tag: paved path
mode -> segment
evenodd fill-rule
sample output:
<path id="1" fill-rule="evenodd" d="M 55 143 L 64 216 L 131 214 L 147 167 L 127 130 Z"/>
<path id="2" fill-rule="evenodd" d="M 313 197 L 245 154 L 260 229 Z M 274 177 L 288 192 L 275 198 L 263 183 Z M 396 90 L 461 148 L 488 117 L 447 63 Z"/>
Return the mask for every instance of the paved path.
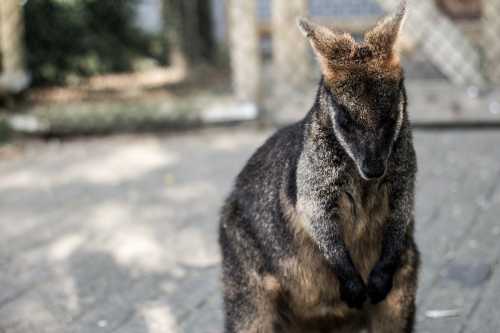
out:
<path id="1" fill-rule="evenodd" d="M 71 141 L 64 143 L 33 143 L 19 155 L 0 162 L 0 333 L 134 332 L 139 333 L 221 333 L 221 305 L 218 280 L 219 260 L 216 230 L 218 209 L 234 177 L 250 154 L 270 133 L 246 129 L 215 129 L 172 136 L 125 136 Z M 416 132 L 420 168 L 417 200 L 418 240 L 424 257 L 419 294 L 418 332 L 500 332 L 500 220 L 500 131 L 465 132 L 461 131 L 437 132 Z M 428 310 L 457 310 L 457 317 L 433 319 L 426 317 Z"/>

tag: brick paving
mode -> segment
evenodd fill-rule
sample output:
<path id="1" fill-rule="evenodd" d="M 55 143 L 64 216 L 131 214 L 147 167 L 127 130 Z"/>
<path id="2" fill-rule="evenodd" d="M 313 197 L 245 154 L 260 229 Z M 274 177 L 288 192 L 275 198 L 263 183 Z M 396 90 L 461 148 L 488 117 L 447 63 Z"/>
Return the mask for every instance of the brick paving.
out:
<path id="1" fill-rule="evenodd" d="M 136 332 L 221 333 L 221 305 L 218 276 L 220 259 L 216 239 L 218 209 L 236 174 L 250 154 L 271 132 L 248 128 L 203 130 L 169 136 L 143 135 L 71 140 L 67 142 L 32 142 L 21 153 L 0 162 L 0 333 Z M 419 161 L 417 205 L 417 236 L 423 260 L 419 292 L 418 332 L 500 332 L 500 241 L 500 131 L 457 131 L 416 131 L 415 140 Z M 430 318 L 434 310 L 452 310 L 447 318 Z"/>

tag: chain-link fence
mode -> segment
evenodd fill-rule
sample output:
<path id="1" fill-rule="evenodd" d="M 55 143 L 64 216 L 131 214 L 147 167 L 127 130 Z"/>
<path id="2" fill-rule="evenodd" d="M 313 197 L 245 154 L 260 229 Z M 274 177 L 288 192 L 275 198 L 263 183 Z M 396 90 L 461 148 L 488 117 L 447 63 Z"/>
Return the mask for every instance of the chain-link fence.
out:
<path id="1" fill-rule="evenodd" d="M 297 119 L 310 105 L 320 73 L 311 49 L 295 24 L 297 16 L 308 16 L 315 22 L 348 32 L 358 39 L 383 16 L 396 8 L 400 0 L 127 0 L 119 1 L 79 0 L 1 0 L 0 5 L 0 62 L 3 75 L 0 80 L 0 91 L 5 83 L 21 82 L 20 88 L 27 84 L 26 75 L 13 79 L 12 73 L 31 73 L 32 86 L 55 85 L 77 89 L 76 93 L 70 90 L 65 96 L 74 96 L 89 92 L 116 92 L 128 94 L 153 88 L 177 87 L 186 81 L 190 73 L 201 64 L 227 64 L 231 74 L 219 69 L 192 79 L 202 89 L 218 86 L 227 94 L 230 85 L 235 101 L 262 111 L 273 119 Z M 500 0 L 408 0 L 408 16 L 401 41 L 402 59 L 408 80 L 420 80 L 445 83 L 451 86 L 489 87 L 500 83 Z"/>
<path id="2" fill-rule="evenodd" d="M 384 15 L 393 11 L 399 4 L 400 0 L 257 0 L 255 11 L 256 37 L 247 31 L 247 35 L 239 35 L 241 45 L 257 38 L 260 42 L 260 51 L 258 55 L 261 65 L 260 85 L 262 93 L 257 100 L 274 120 L 282 118 L 285 122 L 295 119 L 309 107 L 315 91 L 315 86 L 320 74 L 312 53 L 306 42 L 295 26 L 295 17 L 300 16 L 309 16 L 313 21 L 348 32 L 358 39 Z M 408 14 L 400 44 L 402 60 L 408 80 L 419 80 L 438 82 L 452 86 L 473 86 L 480 90 L 499 83 L 500 61 L 500 1 L 493 0 L 410 0 Z M 229 0 L 230 7 L 239 7 L 242 2 Z M 238 65 L 235 61 L 233 71 L 239 73 Z M 229 30 L 236 28 L 230 24 Z M 240 58 L 238 62 L 245 63 Z M 254 57 L 247 54 L 247 58 Z"/>

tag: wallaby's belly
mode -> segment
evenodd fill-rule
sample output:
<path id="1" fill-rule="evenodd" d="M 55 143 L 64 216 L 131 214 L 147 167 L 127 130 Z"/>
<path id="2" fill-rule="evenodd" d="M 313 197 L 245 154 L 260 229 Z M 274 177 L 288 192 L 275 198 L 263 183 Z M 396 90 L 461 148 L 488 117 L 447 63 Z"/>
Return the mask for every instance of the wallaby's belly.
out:
<path id="1" fill-rule="evenodd" d="M 281 263 L 287 286 L 289 305 L 292 311 L 303 318 L 330 317 L 345 318 L 359 312 L 353 310 L 340 300 L 340 296 L 338 280 L 329 265 L 319 251 L 305 230 L 296 233 L 297 252 L 294 257 L 283 259 Z M 383 226 L 389 214 L 387 196 L 384 190 L 372 201 L 368 202 L 364 205 L 353 203 L 352 196 L 344 195 L 340 203 L 341 207 L 341 222 L 344 233 L 344 241 L 349 251 L 354 264 L 366 282 L 369 274 L 380 256 Z M 308 221 L 299 221 L 302 226 Z"/>
<path id="2" fill-rule="evenodd" d="M 339 288 L 337 280 L 331 269 L 311 241 L 307 239 L 295 257 L 284 259 L 281 263 L 285 273 L 287 296 L 287 300 L 290 308 L 294 314 L 304 319 L 309 319 L 327 316 L 334 316 L 343 317 L 350 310 L 340 300 Z"/>
<path id="3" fill-rule="evenodd" d="M 366 283 L 369 274 L 380 257 L 381 248 L 383 239 L 383 232 L 384 226 L 388 219 L 389 211 L 389 204 L 387 191 L 384 187 L 377 191 L 368 191 L 368 193 L 359 191 L 354 191 L 349 194 L 345 193 L 340 200 L 340 209 L 342 217 L 341 221 L 343 230 L 344 241 L 355 266 Z"/>

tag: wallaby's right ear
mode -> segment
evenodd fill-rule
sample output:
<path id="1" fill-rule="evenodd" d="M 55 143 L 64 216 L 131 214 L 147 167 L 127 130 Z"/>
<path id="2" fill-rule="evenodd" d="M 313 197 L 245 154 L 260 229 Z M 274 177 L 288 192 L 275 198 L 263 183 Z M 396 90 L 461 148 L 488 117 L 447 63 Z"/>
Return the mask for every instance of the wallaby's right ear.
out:
<path id="1" fill-rule="evenodd" d="M 365 34 L 365 41 L 373 47 L 376 54 L 379 55 L 392 56 L 396 42 L 400 35 L 401 30 L 407 15 L 407 0 L 402 0 L 397 11 L 393 15 L 388 17 L 380 22 L 372 29 Z"/>
<path id="2" fill-rule="evenodd" d="M 310 43 L 319 61 L 323 71 L 323 73 L 331 71 L 333 65 L 334 66 L 345 65 L 355 50 L 355 42 L 349 34 L 339 34 L 328 28 L 314 23 L 305 18 L 298 18 L 297 23 L 299 28 Z"/>

